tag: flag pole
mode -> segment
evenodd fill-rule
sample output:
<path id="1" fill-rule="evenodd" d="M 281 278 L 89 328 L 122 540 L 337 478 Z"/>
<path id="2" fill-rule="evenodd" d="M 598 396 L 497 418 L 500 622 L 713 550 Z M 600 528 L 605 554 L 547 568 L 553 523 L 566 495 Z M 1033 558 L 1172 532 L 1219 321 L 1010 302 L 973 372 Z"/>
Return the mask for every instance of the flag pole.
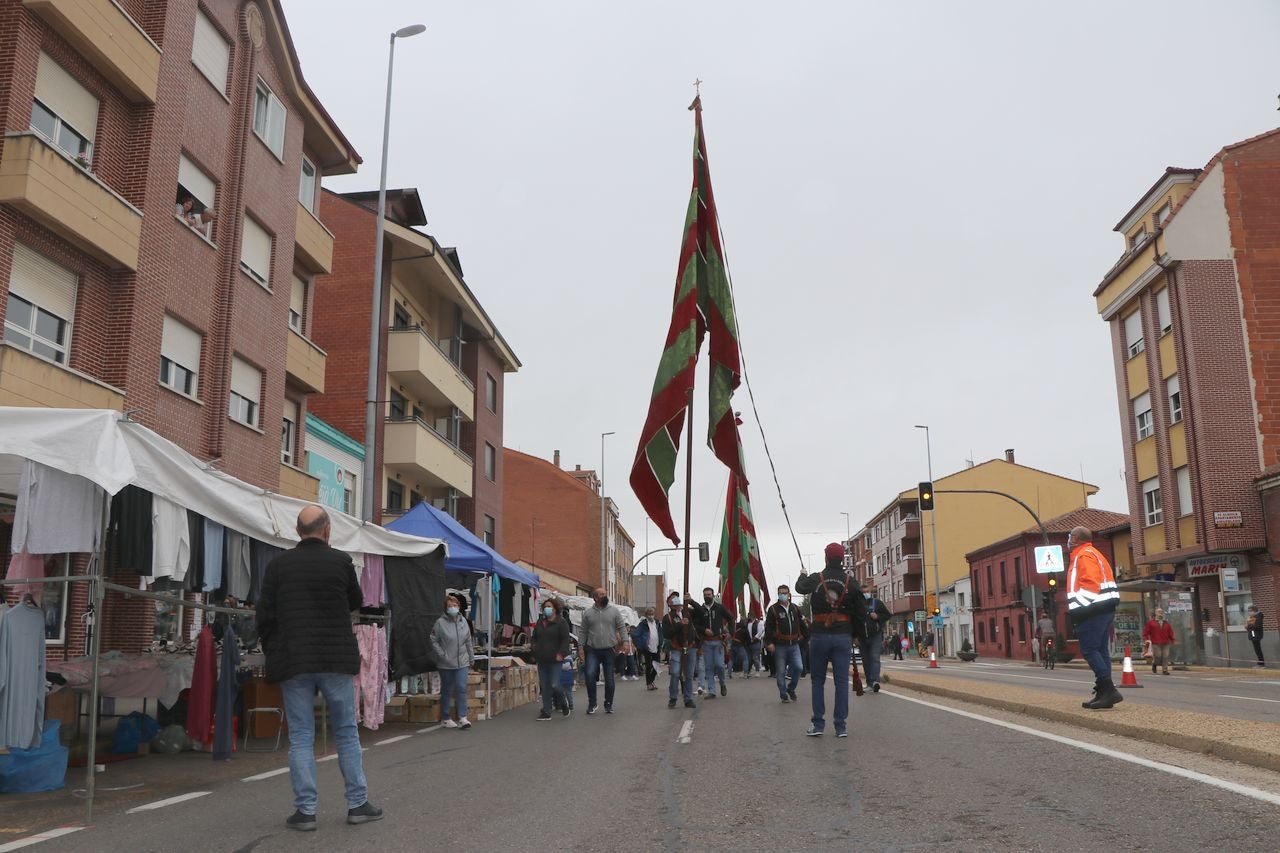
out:
<path id="1" fill-rule="evenodd" d="M 687 392 L 686 421 L 687 434 L 686 441 L 686 484 L 684 530 L 683 593 L 688 594 L 690 589 L 691 498 L 692 494 L 693 446 L 693 424 L 694 388 L 690 387 Z"/>

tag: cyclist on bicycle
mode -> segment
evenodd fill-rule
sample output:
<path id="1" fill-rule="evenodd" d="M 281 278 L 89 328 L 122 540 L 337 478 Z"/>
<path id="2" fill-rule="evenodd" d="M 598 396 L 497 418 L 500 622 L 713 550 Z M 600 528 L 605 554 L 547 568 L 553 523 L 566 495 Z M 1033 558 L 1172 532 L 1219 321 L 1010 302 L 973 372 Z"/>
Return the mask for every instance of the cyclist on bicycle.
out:
<path id="1" fill-rule="evenodd" d="M 1041 661 L 1045 661 L 1047 657 L 1046 652 L 1048 641 L 1054 641 L 1056 645 L 1056 627 L 1053 621 L 1048 616 L 1047 612 L 1042 610 L 1036 626 L 1035 636 L 1039 643 Z"/>

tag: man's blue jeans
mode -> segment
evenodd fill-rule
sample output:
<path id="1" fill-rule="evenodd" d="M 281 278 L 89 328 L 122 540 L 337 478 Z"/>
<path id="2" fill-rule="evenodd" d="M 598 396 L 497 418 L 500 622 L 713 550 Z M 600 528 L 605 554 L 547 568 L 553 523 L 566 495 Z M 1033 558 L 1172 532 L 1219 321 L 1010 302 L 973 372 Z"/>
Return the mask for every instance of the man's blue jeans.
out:
<path id="1" fill-rule="evenodd" d="M 785 697 L 789 694 L 794 694 L 800 680 L 803 667 L 800 648 L 797 643 L 775 644 L 774 658 L 776 677 L 780 698 Z M 790 682 L 787 686 L 787 675 L 790 670 Z"/>
<path id="2" fill-rule="evenodd" d="M 603 666 L 605 687 L 604 705 L 606 709 L 612 709 L 615 689 L 614 670 L 614 653 L 612 648 L 598 649 L 588 647 L 586 659 L 586 682 L 589 710 L 597 706 L 597 679 Z"/>
<path id="3" fill-rule="evenodd" d="M 337 750 L 340 769 L 345 783 L 345 793 L 348 809 L 356 808 L 367 802 L 367 786 L 362 766 L 361 748 L 356 723 L 356 702 L 353 675 L 338 673 L 297 674 L 281 683 L 290 744 L 289 764 L 295 810 L 310 815 L 315 815 L 318 798 L 316 783 L 316 761 L 314 749 L 315 717 L 314 698 L 318 690 L 324 697 Z"/>
<path id="4" fill-rule="evenodd" d="M 812 723 L 819 732 L 825 729 L 825 707 L 824 688 L 827 666 L 831 665 L 835 690 L 834 724 L 837 733 L 845 731 L 848 712 L 850 663 L 852 651 L 852 636 L 847 633 L 815 633 L 810 636 L 810 671 L 812 690 Z"/>
<path id="5" fill-rule="evenodd" d="M 1111 662 L 1108 652 L 1108 643 L 1114 618 L 1114 611 L 1108 610 L 1087 618 L 1075 626 L 1075 633 L 1078 640 L 1081 656 L 1088 663 L 1098 682 L 1112 678 Z"/>
<path id="6" fill-rule="evenodd" d="M 870 685 L 880 681 L 881 666 L 880 662 L 883 648 L 883 636 L 879 633 L 875 633 L 860 639 L 860 647 L 866 678 L 866 683 Z"/>
<path id="7" fill-rule="evenodd" d="M 756 671 L 762 671 L 761 663 L 762 641 L 756 641 L 751 644 L 749 651 L 749 662 L 750 668 Z"/>
<path id="8" fill-rule="evenodd" d="M 540 709 L 545 713 L 550 713 L 553 707 L 562 707 L 565 700 L 560 680 L 563 669 L 562 663 L 557 661 L 546 663 L 539 662 L 537 666 L 542 704 Z"/>
<path id="9" fill-rule="evenodd" d="M 452 719 L 452 712 L 456 704 L 458 719 L 467 718 L 467 676 L 470 670 L 464 667 L 455 669 L 439 669 L 441 681 L 441 718 L 442 722 Z"/>
<path id="10" fill-rule="evenodd" d="M 669 698 L 672 702 L 678 699 L 678 685 L 682 688 L 683 698 L 686 702 L 693 701 L 693 682 L 695 666 L 696 653 L 694 649 L 679 650 L 672 647 L 669 654 Z"/>
<path id="11" fill-rule="evenodd" d="M 702 645 L 704 688 L 709 695 L 714 692 L 717 676 L 722 687 L 726 686 L 723 642 L 718 640 L 705 640 Z"/>
<path id="12" fill-rule="evenodd" d="M 748 647 L 735 644 L 732 648 L 732 652 L 734 664 L 744 676 L 749 672 L 749 652 Z"/>

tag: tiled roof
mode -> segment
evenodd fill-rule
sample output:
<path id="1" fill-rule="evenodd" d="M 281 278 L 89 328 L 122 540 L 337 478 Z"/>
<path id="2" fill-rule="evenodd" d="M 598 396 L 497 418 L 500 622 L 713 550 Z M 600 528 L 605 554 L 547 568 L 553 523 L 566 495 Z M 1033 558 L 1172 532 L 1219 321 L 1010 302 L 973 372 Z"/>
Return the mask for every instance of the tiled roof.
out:
<path id="1" fill-rule="evenodd" d="M 1114 512 L 1086 507 L 1078 509 L 1055 518 L 1044 521 L 1045 530 L 1051 534 L 1064 534 L 1079 526 L 1083 526 L 1094 532 L 1113 532 L 1128 526 L 1130 522 L 1130 516 Z M 1040 528 L 1034 525 L 1014 535 L 990 544 L 985 545 L 966 554 L 966 561 L 970 560 L 974 555 L 999 549 L 1016 542 L 1028 536 L 1039 536 Z"/>

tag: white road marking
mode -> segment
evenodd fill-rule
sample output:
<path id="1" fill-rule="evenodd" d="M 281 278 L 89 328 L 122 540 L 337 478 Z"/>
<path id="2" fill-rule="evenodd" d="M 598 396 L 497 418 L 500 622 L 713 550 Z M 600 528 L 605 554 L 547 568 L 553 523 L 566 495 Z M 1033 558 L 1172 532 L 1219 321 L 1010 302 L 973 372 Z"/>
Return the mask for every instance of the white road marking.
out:
<path id="1" fill-rule="evenodd" d="M 50 830 L 28 837 L 0 845 L 0 853 L 6 853 L 45 841 L 64 836 L 81 830 L 86 827 L 63 827 Z"/>
<path id="2" fill-rule="evenodd" d="M 207 791 L 197 791 L 158 801 L 133 808 L 126 811 L 126 814 L 132 814 L 145 811 L 153 810 L 206 796 L 213 792 Z"/>
<path id="3" fill-rule="evenodd" d="M 1250 697 L 1227 694 L 1218 694 L 1220 697 L 1227 698 L 1243 699 L 1244 700 L 1270 702 L 1280 704 L 1280 700 L 1256 697 Z"/>
<path id="4" fill-rule="evenodd" d="M 1275 805 L 1280 805 L 1280 795 L 1161 762 L 1155 761 L 1082 741 L 927 701 L 918 699 L 887 691 L 881 691 L 885 695 L 931 708 L 1066 745 L 1208 785 Z"/>
<path id="5" fill-rule="evenodd" d="M 684 745 L 690 743 L 694 724 L 693 720 L 686 720 L 683 724 L 676 742 Z"/>
<path id="6" fill-rule="evenodd" d="M 321 762 L 330 761 L 335 759 L 339 756 L 335 753 L 333 753 L 321 757 L 317 759 L 317 763 Z"/>
<path id="7" fill-rule="evenodd" d="M 278 769 L 242 778 L 242 781 L 247 782 L 257 781 L 288 773 L 290 769 L 288 766 Z"/>
<path id="8" fill-rule="evenodd" d="M 429 733 L 443 727 L 439 724 L 418 730 L 416 734 L 422 734 Z"/>
<path id="9" fill-rule="evenodd" d="M 405 734 L 378 741 L 374 743 L 374 746 L 386 745 L 402 741 L 411 737 L 413 735 Z"/>

